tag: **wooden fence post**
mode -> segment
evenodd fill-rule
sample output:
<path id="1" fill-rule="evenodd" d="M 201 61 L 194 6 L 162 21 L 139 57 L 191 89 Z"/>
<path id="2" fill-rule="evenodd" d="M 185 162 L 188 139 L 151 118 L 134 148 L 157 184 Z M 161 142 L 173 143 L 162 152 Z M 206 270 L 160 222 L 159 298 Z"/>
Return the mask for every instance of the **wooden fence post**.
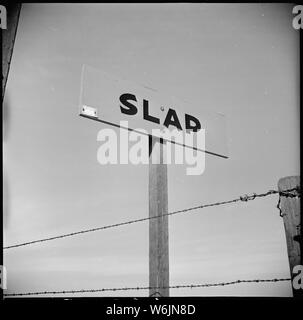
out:
<path id="1" fill-rule="evenodd" d="M 284 223 L 287 246 L 289 261 L 290 270 L 292 282 L 293 296 L 303 296 L 303 290 L 294 288 L 293 283 L 293 279 L 297 274 L 293 272 L 295 266 L 302 265 L 301 250 L 302 243 L 301 230 L 301 222 L 300 201 L 300 197 L 293 197 L 281 194 L 280 195 L 280 202 L 279 206 L 281 214 L 283 218 Z M 278 181 L 278 188 L 280 192 L 294 188 L 300 187 L 300 176 L 290 176 L 282 178 Z"/>

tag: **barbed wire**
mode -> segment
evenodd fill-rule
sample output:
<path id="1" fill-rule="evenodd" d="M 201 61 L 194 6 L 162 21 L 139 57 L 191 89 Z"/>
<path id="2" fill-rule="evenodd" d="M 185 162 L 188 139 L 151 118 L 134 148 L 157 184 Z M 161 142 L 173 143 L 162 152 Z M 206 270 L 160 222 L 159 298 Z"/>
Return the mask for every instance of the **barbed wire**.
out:
<path id="1" fill-rule="evenodd" d="M 218 202 L 196 206 L 160 215 L 152 216 L 144 218 L 136 219 L 114 224 L 93 228 L 74 232 L 56 236 L 35 240 L 17 244 L 4 247 L 3 249 L 8 249 L 15 248 L 48 241 L 59 239 L 92 232 L 113 228 L 121 226 L 128 225 L 149 220 L 175 215 L 180 213 L 184 213 L 195 210 L 210 207 L 229 204 L 234 203 L 241 201 L 247 202 L 261 197 L 265 197 L 269 195 L 278 194 L 288 197 L 299 197 L 301 193 L 299 187 L 293 188 L 281 191 L 275 190 L 270 190 L 264 193 L 249 195 L 246 194 L 237 198 L 231 200 Z M 296 193 L 292 192 L 296 191 Z"/>
<path id="2" fill-rule="evenodd" d="M 44 295 L 49 294 L 53 295 L 62 294 L 66 294 L 89 293 L 104 292 L 113 291 L 111 292 L 120 291 L 148 290 L 169 289 L 177 289 L 190 288 L 190 289 L 206 287 L 214 287 L 232 285 L 243 283 L 263 283 L 274 282 L 291 281 L 291 278 L 275 278 L 273 279 L 259 279 L 239 280 L 227 282 L 209 283 L 200 284 L 178 285 L 167 286 L 159 287 L 146 286 L 130 287 L 110 288 L 90 289 L 75 290 L 53 291 L 39 291 L 35 292 L 15 293 L 4 294 L 3 296 L 7 297 L 18 296 Z M 158 291 L 154 294 L 159 293 Z"/>
<path id="3" fill-rule="evenodd" d="M 285 191 L 280 191 L 279 194 L 280 195 L 278 203 L 276 207 L 278 208 L 279 212 L 279 216 L 283 218 L 284 215 L 285 217 L 285 212 L 283 215 L 282 210 L 282 209 L 280 205 L 281 205 L 281 196 L 288 197 L 293 197 L 300 196 L 301 192 L 299 185 L 296 189 L 296 190 L 298 193 L 298 195 L 294 194 L 291 192 L 287 192 L 287 190 Z M 294 187 L 293 189 L 295 189 Z"/>

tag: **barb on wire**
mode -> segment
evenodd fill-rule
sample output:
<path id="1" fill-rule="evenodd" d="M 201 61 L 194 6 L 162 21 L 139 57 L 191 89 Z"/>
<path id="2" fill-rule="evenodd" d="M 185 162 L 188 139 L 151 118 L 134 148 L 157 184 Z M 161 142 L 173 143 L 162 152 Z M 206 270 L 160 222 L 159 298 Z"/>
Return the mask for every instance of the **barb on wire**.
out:
<path id="1" fill-rule="evenodd" d="M 184 213 L 195 210 L 209 207 L 229 204 L 234 203 L 241 201 L 245 201 L 246 202 L 261 197 L 265 197 L 269 195 L 276 194 L 280 194 L 280 192 L 276 190 L 269 190 L 268 192 L 259 194 L 254 193 L 253 195 L 249 196 L 247 195 L 241 196 L 232 200 L 218 202 L 207 204 L 197 206 L 171 212 L 166 214 L 143 218 L 137 219 L 109 225 L 78 231 L 61 235 L 40 239 L 26 242 L 8 246 L 7 246 L 2 249 L 8 249 L 20 247 L 42 242 L 51 241 L 51 240 L 60 239 L 77 235 L 87 233 L 108 229 L 126 225 L 132 224 L 149 220 L 153 219 L 162 218 L 166 216 L 169 216 L 181 213 Z M 300 190 L 297 186 L 297 188 L 288 189 L 283 191 L 283 195 L 290 195 L 292 191 L 297 191 L 297 194 L 292 196 L 300 196 Z"/>
<path id="2" fill-rule="evenodd" d="M 159 291 L 155 291 L 154 293 L 149 296 L 149 297 L 153 297 L 157 295 L 157 297 L 162 297 L 161 293 Z"/>
<path id="3" fill-rule="evenodd" d="M 39 291 L 35 292 L 15 293 L 4 294 L 5 297 L 20 296 L 44 295 L 70 294 L 85 293 L 107 292 L 110 291 L 126 291 L 143 290 L 147 290 L 168 289 L 166 288 L 175 289 L 190 288 L 215 287 L 221 286 L 232 285 L 243 283 L 262 283 L 275 282 L 290 281 L 290 278 L 276 278 L 272 279 L 257 279 L 239 280 L 227 282 L 210 283 L 198 284 L 180 285 L 176 285 L 161 287 L 153 287 L 147 286 L 129 287 L 111 288 L 89 289 L 75 290 L 53 291 Z"/>

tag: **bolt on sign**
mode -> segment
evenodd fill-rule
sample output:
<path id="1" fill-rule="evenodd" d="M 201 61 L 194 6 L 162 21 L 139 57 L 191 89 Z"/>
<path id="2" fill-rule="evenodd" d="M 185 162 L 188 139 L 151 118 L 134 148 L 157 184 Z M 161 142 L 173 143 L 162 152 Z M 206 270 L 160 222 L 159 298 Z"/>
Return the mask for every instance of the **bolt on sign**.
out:
<path id="1" fill-rule="evenodd" d="M 80 116 L 97 120 L 106 124 L 162 138 L 166 141 L 222 157 L 228 158 L 225 127 L 225 116 L 221 114 L 208 111 L 201 101 L 201 106 L 194 106 L 187 102 L 179 100 L 175 97 L 168 94 L 163 94 L 154 89 L 125 80 L 120 79 L 112 75 L 97 69 L 84 65 L 82 69 L 80 105 Z M 199 132 L 199 130 L 205 130 L 205 144 L 203 150 L 196 144 L 194 139 L 184 139 L 181 143 L 167 135 L 162 135 L 164 131 L 171 131 L 176 130 L 183 132 L 184 136 Z M 128 127 L 124 127 L 120 124 L 123 120 L 128 122 Z"/>

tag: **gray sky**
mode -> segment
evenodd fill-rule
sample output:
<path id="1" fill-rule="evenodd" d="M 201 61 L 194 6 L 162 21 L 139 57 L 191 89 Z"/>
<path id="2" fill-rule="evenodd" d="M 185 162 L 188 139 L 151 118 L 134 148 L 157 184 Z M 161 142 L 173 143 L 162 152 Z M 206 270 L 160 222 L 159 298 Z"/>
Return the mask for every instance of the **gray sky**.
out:
<path id="1" fill-rule="evenodd" d="M 207 108 L 226 115 L 230 158 L 226 160 L 206 155 L 206 170 L 202 176 L 186 176 L 185 165 L 170 165 L 168 169 L 169 211 L 235 198 L 246 193 L 260 192 L 276 189 L 279 178 L 299 174 L 299 32 L 292 28 L 292 6 L 283 4 L 163 4 L 141 5 L 23 4 L 4 103 L 4 244 L 7 245 L 148 216 L 148 165 L 99 165 L 96 157 L 98 148 L 97 133 L 105 125 L 78 117 L 81 67 L 86 64 L 190 101 L 196 110 Z M 170 281 L 171 285 L 263 278 L 290 277 L 283 224 L 276 207 L 278 199 L 276 195 L 253 201 L 206 209 L 171 217 L 169 221 Z M 4 260 L 8 275 L 8 292 L 82 289 L 148 285 L 148 222 L 4 251 Z M 244 284 L 214 288 L 171 290 L 171 296 L 185 295 L 196 296 L 224 295 L 291 296 L 291 283 L 283 282 L 270 284 Z M 119 292 L 119 296 L 147 296 L 147 291 Z"/>

